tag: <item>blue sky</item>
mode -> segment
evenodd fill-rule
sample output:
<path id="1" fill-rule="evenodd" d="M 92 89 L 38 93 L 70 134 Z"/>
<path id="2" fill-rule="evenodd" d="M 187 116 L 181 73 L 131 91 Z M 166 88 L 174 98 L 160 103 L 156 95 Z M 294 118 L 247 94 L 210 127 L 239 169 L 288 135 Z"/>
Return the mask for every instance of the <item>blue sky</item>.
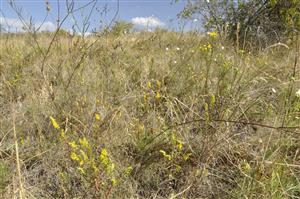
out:
<path id="1" fill-rule="evenodd" d="M 181 24 L 176 15 L 184 8 L 186 1 L 182 0 L 176 3 L 171 0 L 120 0 L 118 5 L 118 0 L 99 0 L 93 2 L 88 6 L 74 14 L 74 19 L 72 16 L 68 17 L 63 26 L 66 29 L 70 29 L 76 20 L 78 24 L 77 29 L 81 29 L 85 17 L 87 17 L 91 10 L 94 2 L 97 2 L 89 20 L 89 32 L 93 29 L 99 29 L 101 23 L 100 21 L 104 22 L 104 24 L 108 24 L 114 16 L 119 6 L 119 11 L 116 19 L 123 20 L 134 23 L 136 28 L 153 28 L 159 26 L 165 28 L 178 30 L 181 26 Z M 28 20 L 32 17 L 35 24 L 40 25 L 47 13 L 45 0 L 14 0 L 16 5 L 22 8 L 23 15 L 26 20 Z M 8 3 L 8 0 L 0 0 L 1 4 L 1 11 L 0 15 L 1 19 L 1 24 L 9 24 L 14 29 L 20 28 L 21 24 L 18 20 L 16 14 Z M 55 29 L 58 10 L 58 0 L 48 0 L 50 6 L 50 10 L 42 29 Z M 60 18 L 64 17 L 66 13 L 66 0 L 59 0 L 60 4 Z M 90 0 L 74 0 L 74 10 L 92 1 Z M 185 28 L 191 28 L 191 23 Z M 107 12 L 102 12 L 106 9 Z"/>

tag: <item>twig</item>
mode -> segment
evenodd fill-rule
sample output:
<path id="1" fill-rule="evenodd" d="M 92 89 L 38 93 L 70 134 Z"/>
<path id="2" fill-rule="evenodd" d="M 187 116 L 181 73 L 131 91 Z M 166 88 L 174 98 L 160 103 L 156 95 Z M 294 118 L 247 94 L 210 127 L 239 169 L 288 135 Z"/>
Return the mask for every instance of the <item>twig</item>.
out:
<path id="1" fill-rule="evenodd" d="M 174 199 L 179 196 L 181 195 L 190 189 L 192 185 L 188 186 L 187 188 L 173 196 L 170 197 L 170 199 Z"/>
<path id="2" fill-rule="evenodd" d="M 240 121 L 232 120 L 214 119 L 211 119 L 211 122 L 227 123 L 231 123 L 247 125 L 257 126 L 265 128 L 273 129 L 278 130 L 285 130 L 292 129 L 297 130 L 295 129 L 300 129 L 300 126 L 273 126 L 259 123 L 251 122 Z M 205 122 L 206 120 L 201 118 L 200 119 L 196 119 L 184 122 L 170 126 L 166 129 L 162 130 L 162 131 L 146 144 L 147 145 L 148 145 L 153 142 L 153 141 L 159 137 L 164 133 L 169 130 L 177 127 L 182 126 L 193 123 L 200 122 Z"/>
<path id="3" fill-rule="evenodd" d="M 270 161 L 264 161 L 265 164 L 272 164 L 282 166 L 292 167 L 296 168 L 300 168 L 300 165 L 294 164 L 282 163 L 278 163 Z"/>
<path id="4" fill-rule="evenodd" d="M 20 162 L 19 155 L 19 150 L 17 137 L 15 123 L 15 113 L 13 113 L 13 131 L 15 147 L 15 151 L 16 159 L 17 169 L 19 181 L 19 185 L 20 189 L 19 193 L 20 199 L 21 199 L 25 198 L 23 196 L 23 186 L 22 179 Z"/>

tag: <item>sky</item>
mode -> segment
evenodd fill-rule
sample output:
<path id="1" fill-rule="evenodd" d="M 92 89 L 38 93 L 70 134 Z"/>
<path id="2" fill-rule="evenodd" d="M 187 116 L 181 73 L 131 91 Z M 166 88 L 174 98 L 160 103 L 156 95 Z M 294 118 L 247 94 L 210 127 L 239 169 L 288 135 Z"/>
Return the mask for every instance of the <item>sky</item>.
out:
<path id="1" fill-rule="evenodd" d="M 178 20 L 177 15 L 183 9 L 186 4 L 186 0 L 179 0 L 176 4 L 174 0 L 93 0 L 74 0 L 74 10 L 78 10 L 74 14 L 69 16 L 63 23 L 62 28 L 69 30 L 74 27 L 76 31 L 81 32 L 83 29 L 83 24 L 87 24 L 86 31 L 99 30 L 104 25 L 108 25 L 113 19 L 126 21 L 134 24 L 136 29 L 152 29 L 158 27 L 176 30 L 180 30 L 182 27 L 183 21 Z M 31 18 L 38 29 L 42 31 L 45 30 L 52 31 L 56 29 L 58 10 L 58 4 L 59 6 L 59 12 L 61 21 L 65 17 L 67 12 L 66 5 L 66 0 L 48 0 L 48 6 L 49 10 L 47 13 L 47 0 L 14 0 L 15 6 L 22 10 L 22 15 L 25 22 L 28 23 Z M 23 23 L 19 20 L 15 10 L 10 7 L 9 0 L 0 0 L 0 22 L 4 28 L 10 26 L 10 31 L 22 31 Z M 197 20 L 191 20 L 185 25 L 185 29 L 189 29 L 197 25 Z M 86 5 L 88 5 L 81 9 L 77 9 Z M 89 23 L 84 23 L 85 20 Z"/>

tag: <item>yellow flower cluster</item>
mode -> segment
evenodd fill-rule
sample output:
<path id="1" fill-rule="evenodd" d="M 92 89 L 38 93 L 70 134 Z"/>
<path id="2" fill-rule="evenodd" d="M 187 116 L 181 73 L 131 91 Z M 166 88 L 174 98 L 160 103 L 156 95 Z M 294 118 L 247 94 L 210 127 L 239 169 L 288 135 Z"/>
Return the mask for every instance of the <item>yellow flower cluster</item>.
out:
<path id="1" fill-rule="evenodd" d="M 173 132 L 172 137 L 172 142 L 175 147 L 180 151 L 182 151 L 183 147 L 183 144 L 181 140 L 180 142 L 179 138 L 178 140 L 175 134 Z"/>
<path id="2" fill-rule="evenodd" d="M 92 168 L 94 172 L 97 172 L 98 171 L 98 167 L 96 163 L 92 153 L 92 149 L 87 139 L 85 137 L 79 139 L 79 144 L 78 144 L 74 141 L 69 142 L 68 145 L 71 147 L 72 151 L 70 155 L 70 157 L 73 161 L 77 162 L 79 166 L 78 165 L 77 169 L 81 174 L 85 174 L 86 173 L 84 168 L 88 168 L 88 167 Z"/>
<path id="3" fill-rule="evenodd" d="M 216 38 L 218 36 L 217 32 L 207 32 L 208 35 L 212 38 Z"/>
<path id="4" fill-rule="evenodd" d="M 100 157 L 100 161 L 104 167 L 106 172 L 109 173 L 111 173 L 114 169 L 114 164 L 113 164 L 108 156 L 107 150 L 104 147 L 101 151 Z"/>
<path id="5" fill-rule="evenodd" d="M 163 157 L 170 161 L 173 160 L 175 160 L 171 162 L 173 163 L 171 164 L 175 164 L 175 166 L 178 166 L 176 162 L 177 161 L 183 160 L 186 161 L 189 159 L 192 154 L 193 153 L 188 153 L 184 152 L 184 144 L 181 140 L 177 138 L 175 133 L 172 133 L 171 138 L 171 140 L 170 140 L 173 146 L 173 149 L 171 153 L 169 154 L 165 151 L 161 149 L 161 150 L 158 151 L 163 155 Z"/>
<path id="6" fill-rule="evenodd" d="M 61 129 L 60 125 L 58 123 L 55 118 L 54 119 L 51 115 L 50 118 L 50 120 L 52 125 L 55 129 L 60 130 L 60 139 L 65 139 L 65 130 L 63 129 Z"/>
<path id="7" fill-rule="evenodd" d="M 204 45 L 203 45 L 199 47 L 200 51 L 207 52 L 205 51 L 210 51 L 212 49 L 212 45 L 209 43 Z"/>
<path id="8" fill-rule="evenodd" d="M 51 116 L 50 115 L 50 119 L 52 124 L 55 129 L 60 129 L 60 127 L 56 120 Z"/>
<path id="9" fill-rule="evenodd" d="M 99 121 L 101 120 L 101 115 L 98 113 L 95 114 L 95 119 Z"/>
<path id="10" fill-rule="evenodd" d="M 144 95 L 144 99 L 145 103 L 148 103 L 150 99 L 151 95 L 157 102 L 161 100 L 162 96 L 161 95 L 161 82 L 158 80 L 155 81 L 151 82 L 152 81 L 147 82 L 147 88 L 149 89 Z"/>
<path id="11" fill-rule="evenodd" d="M 172 156 L 166 153 L 166 151 L 162 150 L 159 151 L 163 156 L 164 157 L 168 160 L 170 160 L 168 161 L 172 160 Z"/>

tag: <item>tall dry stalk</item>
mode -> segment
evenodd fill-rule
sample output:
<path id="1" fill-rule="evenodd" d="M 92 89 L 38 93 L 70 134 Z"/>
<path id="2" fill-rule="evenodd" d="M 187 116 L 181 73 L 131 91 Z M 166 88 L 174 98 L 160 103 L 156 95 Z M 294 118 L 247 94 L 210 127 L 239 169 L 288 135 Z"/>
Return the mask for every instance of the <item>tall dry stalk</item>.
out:
<path id="1" fill-rule="evenodd" d="M 22 178 L 20 162 L 19 154 L 19 150 L 17 136 L 15 122 L 15 113 L 13 110 L 13 134 L 14 138 L 15 152 L 17 168 L 19 183 L 19 190 L 20 188 L 19 193 L 20 199 L 21 199 L 25 198 L 23 196 L 24 193 L 23 188 Z"/>

